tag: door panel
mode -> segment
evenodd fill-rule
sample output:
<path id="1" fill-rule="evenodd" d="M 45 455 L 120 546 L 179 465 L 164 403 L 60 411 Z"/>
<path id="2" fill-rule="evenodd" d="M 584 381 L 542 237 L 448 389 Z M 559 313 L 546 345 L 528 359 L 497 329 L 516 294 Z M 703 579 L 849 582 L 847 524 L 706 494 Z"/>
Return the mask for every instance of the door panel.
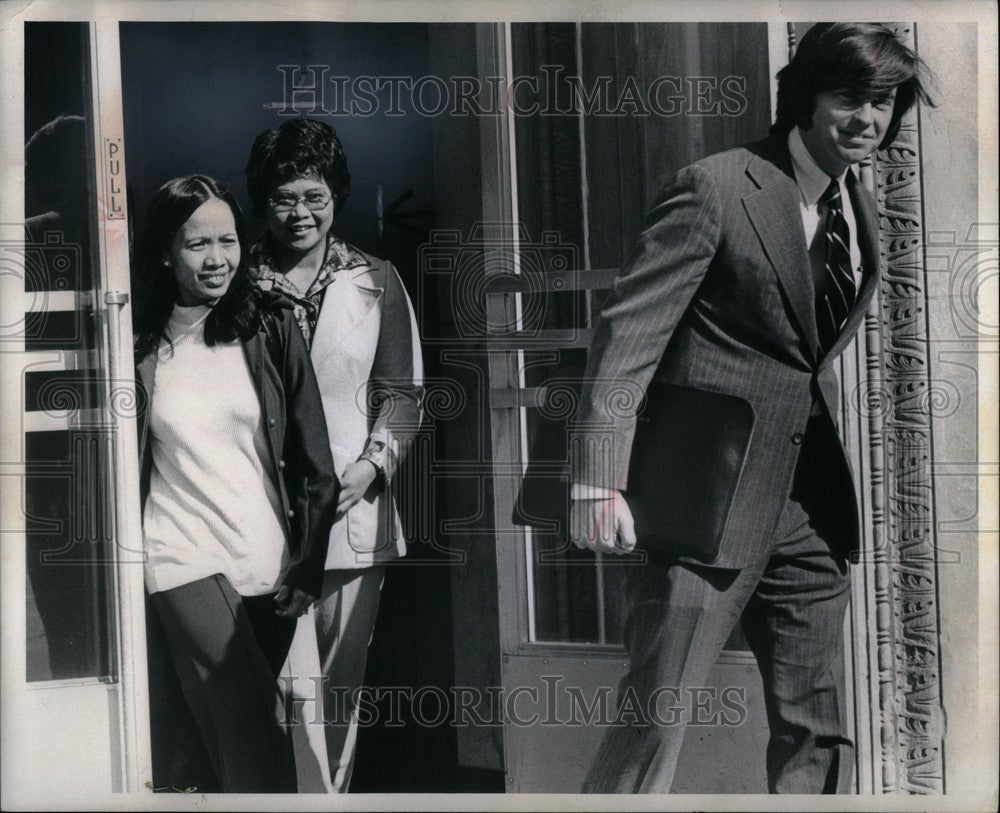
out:
<path id="1" fill-rule="evenodd" d="M 28 682 L 89 678 L 114 679 L 112 648 L 113 624 L 109 601 L 113 588 L 109 581 L 111 517 L 104 502 L 112 495 L 106 483 L 110 462 L 108 435 L 76 430 L 25 432 L 25 453 L 33 471 L 25 477 L 27 628 L 26 677 Z"/>
<path id="2" fill-rule="evenodd" d="M 552 654 L 508 657 L 504 663 L 508 790 L 545 793 L 578 793 L 596 752 L 602 731 L 615 720 L 616 685 L 625 672 L 627 661 L 622 654 L 593 652 L 571 656 Z M 751 655 L 724 654 L 700 691 L 661 708 L 658 713 L 662 720 L 687 727 L 672 793 L 767 793 L 763 764 L 767 741 L 767 724 L 759 673 Z"/>
<path id="3" fill-rule="evenodd" d="M 501 617 L 516 628 L 504 633 L 504 687 L 525 702 L 550 690 L 565 703 L 604 696 L 613 716 L 615 690 L 627 659 L 622 644 L 627 608 L 624 580 L 630 557 L 598 557 L 569 545 L 565 525 L 567 497 L 568 420 L 574 412 L 591 332 L 607 288 L 625 259 L 653 197 L 680 167 L 707 155 L 766 135 L 770 118 L 768 35 L 766 24 L 517 24 L 510 26 L 511 76 L 534 76 L 546 90 L 556 83 L 549 105 L 564 113 L 513 116 L 512 166 L 519 277 L 511 286 L 506 309 L 511 314 L 534 314 L 532 322 L 521 318 L 518 349 L 490 356 L 498 379 L 519 382 L 513 395 L 493 394 L 494 425 L 521 426 L 521 441 L 496 448 L 521 450 L 519 463 L 532 504 L 520 503 L 524 547 L 509 562 L 498 553 L 500 572 L 517 573 L 516 607 L 502 608 Z M 691 720 L 675 779 L 675 792 L 753 792 L 765 790 L 763 757 L 767 728 L 759 671 L 738 627 L 699 697 L 678 698 L 678 707 L 715 721 Z M 511 718 L 505 728 L 509 789 L 519 791 L 577 791 L 604 728 L 549 718 L 528 723 Z M 552 77 L 574 78 L 587 94 L 607 80 L 606 96 L 590 104 Z M 723 696 L 730 704 L 727 724 L 718 722 Z M 502 522 L 512 512 L 499 504 L 495 513 Z M 557 253 L 570 261 L 558 265 L 548 259 Z M 655 101 L 668 115 L 646 110 Z M 520 417 L 503 413 L 506 404 Z M 551 688 L 557 675 L 562 688 Z"/>
<path id="4" fill-rule="evenodd" d="M 23 604 L 5 620 L 11 635 L 4 638 L 5 687 L 4 779 L 15 779 L 9 799 L 75 802 L 142 787 L 148 761 L 143 687 L 137 684 L 133 647 L 143 628 L 132 610 L 142 590 L 142 572 L 137 543 L 127 541 L 122 519 L 134 505 L 135 493 L 122 485 L 122 458 L 129 453 L 135 406 L 131 381 L 121 373 L 122 329 L 116 302 L 127 302 L 127 294 L 108 297 L 111 278 L 128 282 L 127 261 L 113 270 L 109 258 L 127 256 L 124 225 L 110 226 L 109 200 L 94 191 L 109 189 L 104 157 L 107 132 L 115 126 L 114 89 L 118 82 L 117 64 L 98 70 L 109 40 L 117 43 L 117 28 L 84 23 L 28 22 L 24 24 L 25 172 L 24 225 L 0 241 L 6 286 L 3 301 L 3 345 L 4 381 L 20 383 L 19 399 L 5 399 L 5 426 L 21 430 L 4 434 L 4 473 L 17 475 L 4 481 L 5 515 L 15 519 L 14 528 L 4 528 L 4 595 L 24 595 Z M 40 780 L 55 769 L 61 780 L 57 787 Z M 110 106 L 97 110 L 98 97 Z"/>

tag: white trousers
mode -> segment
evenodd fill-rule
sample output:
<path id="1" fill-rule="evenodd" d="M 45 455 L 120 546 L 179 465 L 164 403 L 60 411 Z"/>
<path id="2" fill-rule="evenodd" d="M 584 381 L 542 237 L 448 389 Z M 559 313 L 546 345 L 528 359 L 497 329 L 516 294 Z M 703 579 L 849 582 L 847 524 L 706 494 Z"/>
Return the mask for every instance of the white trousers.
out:
<path id="1" fill-rule="evenodd" d="M 374 629 L 385 568 L 379 565 L 368 568 L 325 571 L 322 592 L 317 602 L 300 620 L 283 674 L 289 677 L 297 707 L 313 701 L 313 714 L 296 709 L 302 723 L 292 730 L 300 792 L 347 792 L 353 769 L 358 726 L 357 695 L 364 682 L 368 649 Z M 313 676 L 322 676 L 322 681 L 312 680 Z"/>

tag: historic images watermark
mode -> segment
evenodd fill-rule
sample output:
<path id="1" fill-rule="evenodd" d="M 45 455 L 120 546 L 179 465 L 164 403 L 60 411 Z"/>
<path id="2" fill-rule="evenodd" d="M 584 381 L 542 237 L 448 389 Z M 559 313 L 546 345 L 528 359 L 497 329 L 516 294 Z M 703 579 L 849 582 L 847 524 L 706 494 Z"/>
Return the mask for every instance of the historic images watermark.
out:
<path id="1" fill-rule="evenodd" d="M 629 686 L 616 696 L 612 686 L 584 687 L 566 684 L 563 675 L 541 675 L 541 685 L 507 687 L 491 686 L 395 686 L 350 688 L 329 685 L 326 676 L 290 677 L 285 675 L 278 677 L 286 696 L 282 723 L 290 726 L 301 725 L 346 724 L 355 713 L 360 727 L 380 724 L 387 727 L 488 726 L 619 726 L 630 725 L 671 727 L 680 725 L 737 727 L 743 725 L 748 717 L 746 688 L 742 686 L 659 687 L 646 699 Z M 314 702 L 313 715 L 296 714 L 295 703 Z"/>
<path id="2" fill-rule="evenodd" d="M 373 116 L 379 113 L 392 117 L 404 116 L 411 111 L 422 116 L 497 116 L 508 110 L 518 116 L 596 115 L 601 116 L 739 116 L 747 110 L 747 79 L 743 76 L 660 76 L 640 82 L 634 77 L 597 76 L 589 79 L 567 74 L 563 66 L 543 64 L 540 75 L 496 76 L 348 76 L 333 74 L 330 65 L 303 65 L 285 64 L 276 66 L 281 80 L 282 101 L 267 103 L 281 115 Z"/>

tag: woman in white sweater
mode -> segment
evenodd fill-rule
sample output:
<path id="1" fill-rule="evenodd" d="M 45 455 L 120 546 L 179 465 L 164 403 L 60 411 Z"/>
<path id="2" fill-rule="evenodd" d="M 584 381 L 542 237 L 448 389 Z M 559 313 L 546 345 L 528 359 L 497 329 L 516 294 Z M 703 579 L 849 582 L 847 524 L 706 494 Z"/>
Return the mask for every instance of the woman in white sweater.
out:
<path id="1" fill-rule="evenodd" d="M 179 749 L 206 752 L 220 790 L 227 792 L 295 792 L 295 768 L 276 676 L 288 652 L 298 617 L 319 594 L 329 533 L 336 506 L 339 486 L 329 449 L 321 401 L 304 342 L 290 313 L 278 307 L 248 283 L 246 229 L 233 195 L 209 178 L 197 175 L 171 180 L 155 193 L 149 205 L 134 279 L 137 379 L 145 396 L 140 439 L 146 586 L 202 742 L 192 743 L 193 730 L 181 735 Z"/>

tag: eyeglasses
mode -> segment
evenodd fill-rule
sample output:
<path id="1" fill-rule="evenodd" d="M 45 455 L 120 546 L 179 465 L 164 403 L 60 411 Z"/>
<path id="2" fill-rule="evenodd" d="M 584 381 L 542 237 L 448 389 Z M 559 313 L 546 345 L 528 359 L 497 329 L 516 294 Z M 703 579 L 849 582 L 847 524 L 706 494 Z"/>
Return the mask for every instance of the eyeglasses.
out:
<path id="1" fill-rule="evenodd" d="M 286 213 L 297 207 L 301 201 L 309 211 L 319 211 L 327 207 L 332 199 L 330 195 L 320 192 L 306 194 L 301 196 L 285 194 L 268 197 L 268 201 L 274 213 Z"/>

